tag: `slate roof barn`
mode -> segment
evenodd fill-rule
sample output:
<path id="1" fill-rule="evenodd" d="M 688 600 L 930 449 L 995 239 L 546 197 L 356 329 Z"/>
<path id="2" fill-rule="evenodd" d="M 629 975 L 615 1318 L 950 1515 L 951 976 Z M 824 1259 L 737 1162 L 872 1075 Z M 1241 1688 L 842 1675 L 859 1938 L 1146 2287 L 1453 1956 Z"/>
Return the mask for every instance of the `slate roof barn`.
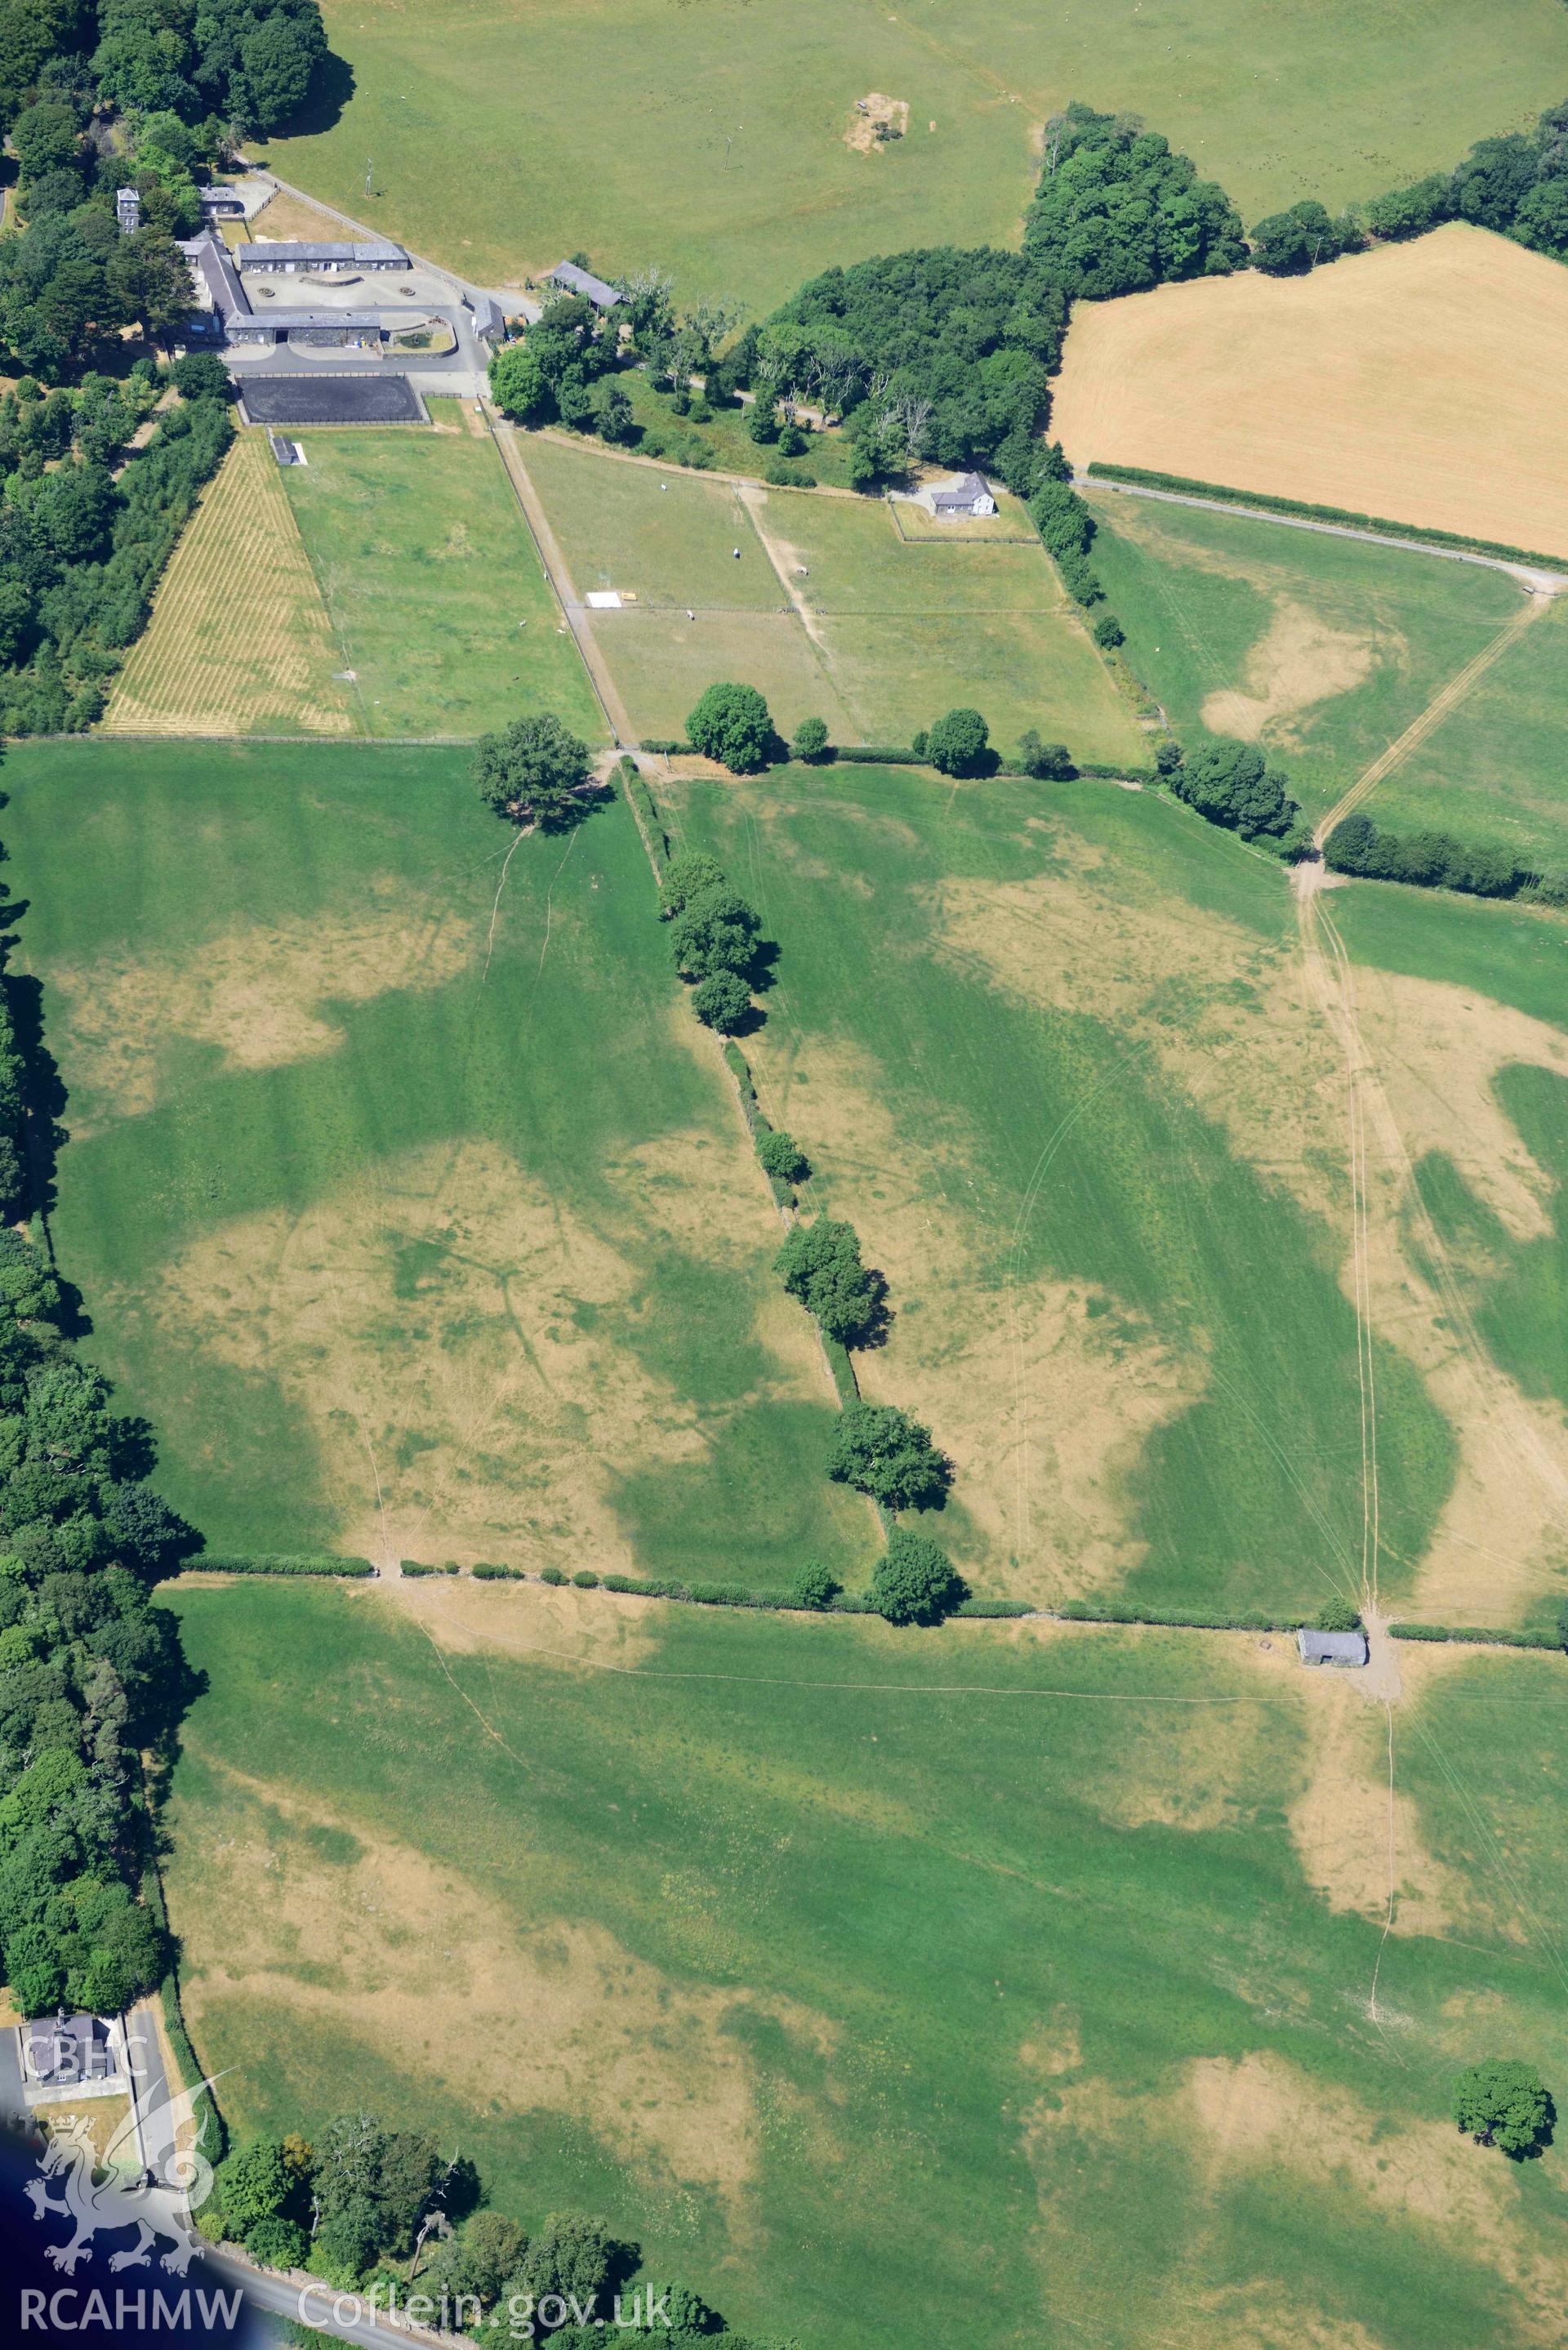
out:
<path id="1" fill-rule="evenodd" d="M 937 491 L 932 497 L 933 510 L 939 515 L 983 515 L 996 513 L 996 504 L 986 482 L 978 473 L 971 472 L 956 484 Z"/>
<path id="2" fill-rule="evenodd" d="M 1368 1644 L 1364 1631 L 1331 1632 L 1302 1627 L 1296 1636 L 1301 1660 L 1306 1664 L 1324 1664 L 1356 1667 L 1365 1666 L 1368 1658 Z"/>
<path id="3" fill-rule="evenodd" d="M 302 269 L 330 274 L 344 270 L 405 270 L 410 265 L 407 250 L 389 239 L 368 243 L 281 241 L 241 244 L 236 250 L 240 268 L 253 271 L 294 273 Z"/>
<path id="4" fill-rule="evenodd" d="M 600 308 L 611 307 L 622 299 L 620 290 L 569 262 L 562 262 L 548 273 L 548 280 L 567 291 L 586 297 Z"/>

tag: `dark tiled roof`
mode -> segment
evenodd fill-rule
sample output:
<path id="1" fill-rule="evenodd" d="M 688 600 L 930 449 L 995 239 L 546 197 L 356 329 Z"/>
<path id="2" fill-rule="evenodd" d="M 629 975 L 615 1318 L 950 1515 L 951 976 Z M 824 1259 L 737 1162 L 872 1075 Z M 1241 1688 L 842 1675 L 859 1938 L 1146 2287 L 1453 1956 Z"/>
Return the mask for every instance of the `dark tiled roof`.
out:
<path id="1" fill-rule="evenodd" d="M 618 289 L 571 263 L 564 262 L 549 272 L 550 281 L 589 299 L 600 307 L 607 307 L 620 301 L 622 297 Z"/>

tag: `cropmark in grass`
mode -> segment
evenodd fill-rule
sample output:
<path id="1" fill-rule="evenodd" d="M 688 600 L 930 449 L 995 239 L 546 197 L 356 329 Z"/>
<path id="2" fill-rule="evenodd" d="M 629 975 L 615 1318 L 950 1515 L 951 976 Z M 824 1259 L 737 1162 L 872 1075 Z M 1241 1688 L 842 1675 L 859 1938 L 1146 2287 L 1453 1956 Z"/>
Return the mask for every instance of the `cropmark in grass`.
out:
<path id="1" fill-rule="evenodd" d="M 1339 1048 L 1303 977 L 1284 876 L 1165 799 L 1093 785 L 954 785 L 908 770 L 795 768 L 757 785 L 683 785 L 670 796 L 688 845 L 713 847 L 780 941 L 779 983 L 751 1053 L 767 1113 L 796 1135 L 814 1164 L 809 1206 L 849 1218 L 890 1282 L 897 1317 L 888 1347 L 860 1364 L 867 1391 L 918 1413 L 959 1465 L 952 1500 L 933 1530 L 980 1585 L 1044 1601 L 1096 1593 L 1148 1604 L 1304 1609 L 1362 1586 L 1366 1523 Z M 1412 1315 L 1374 1336 L 1384 1596 L 1409 1588 L 1455 1473 L 1455 1434 L 1422 1388 L 1426 1335 Z"/>
<path id="2" fill-rule="evenodd" d="M 1512 577 L 1489 568 L 1102 490 L 1088 493 L 1097 525 L 1093 561 L 1127 634 L 1127 656 L 1185 743 L 1210 733 L 1257 741 L 1285 768 L 1308 816 L 1321 816 L 1472 660 L 1519 619 L 1527 592 Z M 1527 863 L 1568 864 L 1568 796 L 1556 737 L 1568 601 L 1561 598 L 1535 617 L 1438 723 L 1374 789 L 1365 811 L 1387 829 L 1445 828 L 1465 841 L 1496 841 Z"/>
<path id="3" fill-rule="evenodd" d="M 387 1558 L 492 1560 L 776 1585 L 814 1556 L 853 1581 L 876 1549 L 870 1513 L 824 1476 L 835 1404 L 813 1332 L 771 1274 L 781 1231 L 712 1044 L 682 1004 L 631 814 L 618 800 L 566 838 L 517 837 L 482 810 L 462 754 L 382 746 L 223 749 L 96 743 L 25 747 L 13 759 L 7 842 L 34 907 L 23 953 L 44 985 L 49 1034 L 69 1097 L 54 1238 L 94 1309 L 89 1352 L 160 1433 L 162 1490 L 223 1550 L 345 1549 Z"/>
<path id="4" fill-rule="evenodd" d="M 835 2350 L 950 2337 L 992 2350 L 1077 2335 L 1102 2350 L 1247 2350 L 1376 2337 L 1382 2350 L 1555 2342 L 1564 2251 L 1560 2147 L 1523 2166 L 1461 2140 L 1447 2117 L 1453 2072 L 1494 2046 L 1538 2055 L 1552 2085 L 1564 2079 L 1560 1974 L 1547 1933 L 1516 1939 L 1499 1838 L 1527 1841 L 1546 1902 L 1561 1856 L 1562 1707 L 1524 1715 L 1535 1783 L 1484 1706 L 1458 1714 L 1441 1743 L 1459 1794 L 1399 1813 L 1399 1904 L 1386 1937 L 1388 1813 L 1383 1715 L 1295 1667 L 1290 1643 L 971 1625 L 929 1637 L 867 1625 L 643 1608 L 600 1595 L 483 1592 L 491 1629 L 411 1585 L 404 1593 L 174 1588 L 188 1655 L 207 1683 L 185 1723 L 173 1791 L 169 1892 L 193 2035 L 237 2134 L 306 2132 L 356 2104 L 463 2140 L 497 2207 L 535 2226 L 547 2210 L 595 2210 L 747 2330 Z M 1337 1794 L 1334 1866 L 1369 1844 L 1383 1891 L 1366 1906 L 1329 1881 L 1297 1830 L 1303 1810 Z M 1479 1898 L 1500 1898 L 1486 1932 L 1458 1924 L 1449 1866 L 1477 1848 Z"/>

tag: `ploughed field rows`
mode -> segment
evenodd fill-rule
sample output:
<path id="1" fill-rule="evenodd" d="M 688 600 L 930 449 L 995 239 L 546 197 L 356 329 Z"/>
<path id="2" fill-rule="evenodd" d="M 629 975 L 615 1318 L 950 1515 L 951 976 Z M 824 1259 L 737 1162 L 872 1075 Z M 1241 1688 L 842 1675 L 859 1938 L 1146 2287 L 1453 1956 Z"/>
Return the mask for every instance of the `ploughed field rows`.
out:
<path id="1" fill-rule="evenodd" d="M 364 731 L 353 686 L 335 673 L 343 664 L 265 431 L 242 430 L 180 542 L 156 596 L 149 628 L 130 650 L 114 686 L 103 724 L 105 733 L 217 736 L 253 733 L 351 734 Z"/>
<path id="2" fill-rule="evenodd" d="M 956 703 L 981 708 L 997 740 L 1009 746 L 1030 726 L 1092 761 L 1145 764 L 1148 751 L 1037 538 L 993 543 L 964 536 L 904 539 L 884 501 L 739 487 L 619 462 L 535 435 L 518 444 L 581 596 L 607 589 L 631 599 L 618 610 L 592 612 L 589 623 L 641 733 L 679 738 L 689 712 L 708 682 L 727 676 L 759 687 L 785 733 L 807 715 L 822 715 L 836 742 L 901 743 Z"/>
<path id="3" fill-rule="evenodd" d="M 934 1530 L 976 1584 L 1031 1597 L 1290 1612 L 1375 1584 L 1391 1612 L 1473 1622 L 1538 1619 L 1561 1584 L 1560 1499 L 1568 1492 L 1568 1427 L 1502 1347 L 1454 1339 L 1451 1272 L 1414 1212 L 1427 1166 L 1449 1155 L 1523 1239 L 1550 1230 L 1568 1154 L 1515 1117 L 1511 1084 L 1556 1082 L 1568 1068 L 1562 1010 L 1526 1017 L 1489 998 L 1483 972 L 1466 987 L 1373 967 L 1355 976 L 1362 1048 L 1386 1086 L 1391 1118 L 1364 1147 L 1353 1219 L 1342 1041 L 1303 962 L 1286 876 L 1167 799 L 1089 785 L 952 785 L 905 771 L 835 767 L 735 785 L 668 787 L 684 842 L 713 848 L 759 906 L 781 954 L 766 1025 L 750 1048 L 764 1107 L 812 1159 L 808 1206 L 847 1218 L 890 1281 L 897 1316 L 887 1347 L 862 1359 L 864 1390 L 916 1412 L 958 1464 L 952 1496 Z M 1558 1277 L 1541 1249 L 1521 1274 L 1548 1327 Z M 1365 1355 L 1351 1299 L 1361 1291 L 1371 1311 Z"/>
<path id="4" fill-rule="evenodd" d="M 1561 462 L 1561 386 L 1568 369 L 1568 274 L 1559 263 L 1482 229 L 1452 224 L 1409 242 L 1347 256 L 1302 277 L 1271 277 L 1254 271 L 1170 286 L 1111 303 L 1079 305 L 1069 332 L 1051 426 L 1076 464 L 1108 461 L 1502 542 L 1568 559 L 1568 484 Z"/>
<path id="5" fill-rule="evenodd" d="M 1521 585 L 1501 572 L 1100 490 L 1088 494 L 1097 525 L 1093 561 L 1127 635 L 1127 657 L 1187 743 L 1207 733 L 1257 741 L 1289 775 L 1296 795 L 1315 819 L 1427 712 L 1438 716 L 1369 795 L 1366 813 L 1394 832 L 1438 827 L 1468 842 L 1496 843 L 1524 863 L 1568 867 L 1568 778 L 1561 751 L 1568 597 L 1536 608 Z M 1468 690 L 1454 693 L 1469 664 L 1511 629 L 1512 639 Z"/>
<path id="6" fill-rule="evenodd" d="M 682 297 L 736 296 L 761 313 L 820 268 L 919 244 L 1011 244 L 1037 170 L 1040 127 L 1072 98 L 1141 115 L 1225 186 L 1250 221 L 1308 194 L 1336 207 L 1452 164 L 1477 138 L 1529 121 L 1568 89 L 1568 28 L 1554 0 L 1449 0 L 1441 10 L 1369 9 L 1347 0 L 1259 11 L 1244 0 L 1213 0 L 1155 18 L 1135 0 L 1109 0 L 1089 11 L 1061 0 L 1023 13 L 991 0 L 958 0 L 937 18 L 881 10 L 859 15 L 810 0 L 780 21 L 724 3 L 672 12 L 664 0 L 632 0 L 612 11 L 538 0 L 481 15 L 445 0 L 413 10 L 369 11 L 331 0 L 325 12 L 331 46 L 352 65 L 352 90 L 317 130 L 268 142 L 271 161 L 287 178 L 358 217 L 366 213 L 365 156 L 376 157 L 374 213 L 395 234 L 483 283 L 513 283 L 580 248 L 612 276 L 652 264 L 676 272 Z M 876 93 L 909 110 L 904 136 L 868 151 L 856 103 Z M 638 137 L 584 137 L 583 92 L 604 121 L 639 126 Z"/>
<path id="7" fill-rule="evenodd" d="M 1428 2350 L 1557 2342 L 1565 2255 L 1561 2145 L 1523 2164 L 1461 2138 L 1448 2116 L 1454 2074 L 1496 2048 L 1564 2074 L 1555 1920 L 1568 1779 L 1562 1659 L 1407 1651 L 1389 1805 L 1387 1721 L 1342 1679 L 1300 1672 L 1289 1639 L 959 1624 L 932 1639 L 865 1622 L 756 1617 L 468 1581 L 358 1589 L 172 1587 L 187 1653 L 206 1681 L 182 1725 L 167 1887 L 192 2033 L 237 2135 L 313 2133 L 347 2105 L 461 2138 L 501 2210 L 591 2210 L 643 2245 L 651 2272 L 691 2279 L 737 2328 L 846 2350 L 948 2338 L 992 2350 L 1077 2337 L 1112 2350 L 1290 2350 L 1305 2340 Z"/>
<path id="8" fill-rule="evenodd" d="M 868 1507 L 825 1476 L 836 1406 L 812 1326 L 771 1271 L 783 1232 L 713 1045 L 680 1001 L 647 860 L 627 806 L 615 801 L 566 837 L 520 837 L 481 808 L 464 753 L 376 745 L 237 748 L 94 743 L 20 747 L 9 769 L 16 882 L 36 900 L 26 939 L 67 1097 L 55 1239 L 94 1305 L 89 1352 L 160 1433 L 162 1488 L 217 1548 L 628 1571 L 777 1586 L 813 1558 L 852 1584 L 867 1569 L 877 1534 Z"/>

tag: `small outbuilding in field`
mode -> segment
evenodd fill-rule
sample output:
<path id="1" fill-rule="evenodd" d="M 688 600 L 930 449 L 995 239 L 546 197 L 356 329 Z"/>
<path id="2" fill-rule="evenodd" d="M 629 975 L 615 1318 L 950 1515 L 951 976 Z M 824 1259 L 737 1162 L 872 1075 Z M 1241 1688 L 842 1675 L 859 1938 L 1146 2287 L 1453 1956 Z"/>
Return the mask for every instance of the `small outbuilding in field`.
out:
<path id="1" fill-rule="evenodd" d="M 1360 1667 L 1367 1664 L 1368 1646 L 1365 1631 L 1327 1631 L 1303 1626 L 1296 1634 L 1299 1655 L 1303 1664 Z"/>
<path id="2" fill-rule="evenodd" d="M 937 515 L 950 517 L 992 515 L 997 512 L 996 501 L 984 479 L 977 473 L 971 472 L 959 481 L 935 492 L 932 498 L 932 509 Z"/>

